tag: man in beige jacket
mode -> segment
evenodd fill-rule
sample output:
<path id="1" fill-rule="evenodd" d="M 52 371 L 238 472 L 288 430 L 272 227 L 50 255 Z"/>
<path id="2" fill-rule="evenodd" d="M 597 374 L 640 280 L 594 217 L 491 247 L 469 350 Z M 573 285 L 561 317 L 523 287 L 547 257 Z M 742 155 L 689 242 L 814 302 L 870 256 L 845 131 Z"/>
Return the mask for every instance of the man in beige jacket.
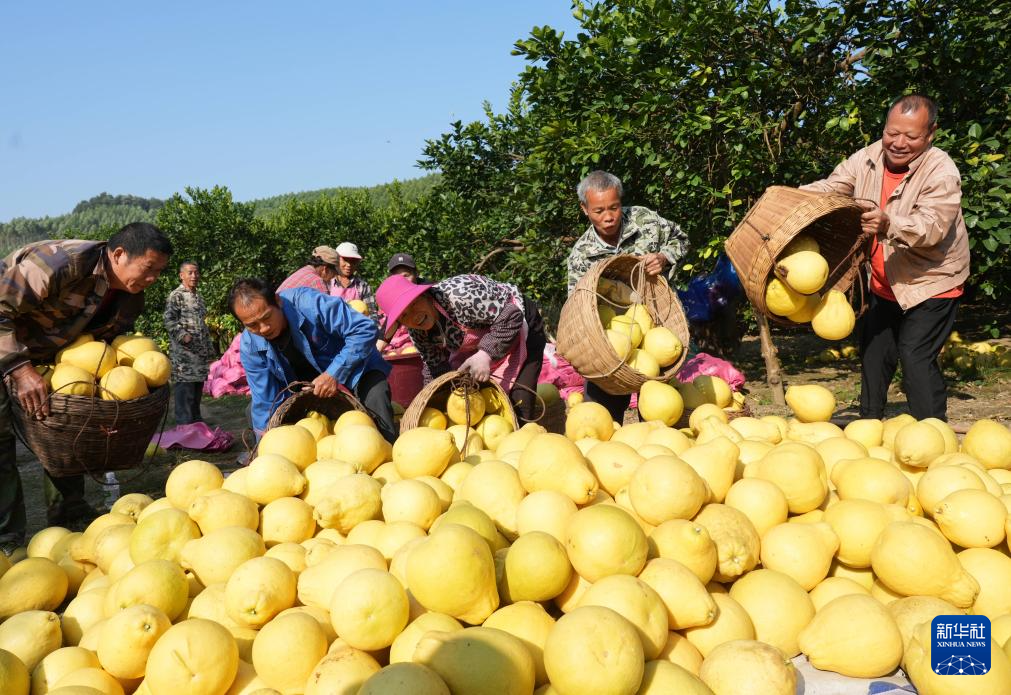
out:
<path id="1" fill-rule="evenodd" d="M 860 346 L 862 365 L 860 417 L 882 418 L 888 387 L 900 362 L 910 414 L 919 419 L 931 417 L 946 419 L 946 385 L 936 358 L 952 328 L 969 269 L 969 246 L 961 209 L 961 177 L 954 163 L 944 151 L 931 146 L 937 127 L 937 106 L 930 98 L 915 94 L 897 98 L 888 111 L 882 138 L 839 164 L 828 178 L 802 187 L 809 190 L 832 191 L 852 196 L 867 206 L 860 223 L 865 234 L 873 234 L 869 308 L 864 317 Z"/>

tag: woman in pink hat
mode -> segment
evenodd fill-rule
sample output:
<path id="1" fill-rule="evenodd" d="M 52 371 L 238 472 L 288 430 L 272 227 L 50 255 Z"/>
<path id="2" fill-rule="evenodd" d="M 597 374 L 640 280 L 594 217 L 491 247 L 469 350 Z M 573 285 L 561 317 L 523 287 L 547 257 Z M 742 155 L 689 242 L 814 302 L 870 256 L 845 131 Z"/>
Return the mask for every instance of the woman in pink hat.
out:
<path id="1" fill-rule="evenodd" d="M 386 334 L 390 336 L 398 324 L 406 326 L 413 342 L 434 378 L 454 369 L 468 373 L 478 381 L 495 380 L 510 395 L 520 417 L 529 421 L 534 415 L 534 397 L 546 340 L 543 323 L 538 306 L 522 296 L 517 287 L 478 275 L 459 275 L 434 284 L 416 284 L 396 273 L 387 278 L 377 290 L 376 297 L 380 310 L 386 317 Z"/>

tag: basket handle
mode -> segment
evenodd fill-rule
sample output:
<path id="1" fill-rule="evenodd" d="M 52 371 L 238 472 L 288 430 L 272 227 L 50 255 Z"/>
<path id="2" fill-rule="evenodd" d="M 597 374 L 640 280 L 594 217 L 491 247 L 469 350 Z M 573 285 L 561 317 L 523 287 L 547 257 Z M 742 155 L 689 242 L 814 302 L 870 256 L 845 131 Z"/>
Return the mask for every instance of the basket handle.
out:
<path id="1" fill-rule="evenodd" d="M 536 423 L 543 419 L 546 414 L 546 409 L 547 407 L 544 401 L 540 396 L 535 389 L 532 389 L 524 384 L 514 383 L 513 387 L 514 389 L 519 388 L 532 394 L 540 405 L 540 414 L 536 417 L 529 420 L 524 419 L 525 422 L 531 422 Z"/>
<path id="2" fill-rule="evenodd" d="M 474 393 L 480 392 L 480 385 L 469 373 L 458 372 L 450 381 L 450 390 L 452 394 L 460 390 L 463 396 L 465 411 L 465 422 L 468 432 L 465 432 L 463 446 L 460 452 L 461 460 L 466 457 L 468 448 L 470 444 L 469 430 L 472 426 L 470 407 L 470 396 Z"/>

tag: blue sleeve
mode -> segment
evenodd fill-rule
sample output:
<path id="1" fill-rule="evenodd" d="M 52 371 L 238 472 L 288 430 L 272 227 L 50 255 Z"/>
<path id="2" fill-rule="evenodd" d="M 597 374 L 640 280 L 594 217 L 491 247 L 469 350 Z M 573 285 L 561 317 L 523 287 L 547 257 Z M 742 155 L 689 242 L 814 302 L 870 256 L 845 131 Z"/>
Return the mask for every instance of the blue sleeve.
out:
<path id="1" fill-rule="evenodd" d="M 258 441 L 266 429 L 272 412 L 271 407 L 279 391 L 279 386 L 270 373 L 266 363 L 257 352 L 252 349 L 252 340 L 249 332 L 244 332 L 240 344 L 240 357 L 250 391 L 251 397 L 251 417 L 253 428 Z"/>
<path id="2" fill-rule="evenodd" d="M 338 337 L 342 340 L 344 346 L 325 369 L 339 384 L 349 385 L 354 383 L 353 375 L 361 370 L 376 349 L 375 344 L 379 336 L 378 327 L 371 319 L 354 310 L 341 298 L 315 293 L 301 293 L 295 297 L 304 316 L 316 316 L 322 330 Z"/>

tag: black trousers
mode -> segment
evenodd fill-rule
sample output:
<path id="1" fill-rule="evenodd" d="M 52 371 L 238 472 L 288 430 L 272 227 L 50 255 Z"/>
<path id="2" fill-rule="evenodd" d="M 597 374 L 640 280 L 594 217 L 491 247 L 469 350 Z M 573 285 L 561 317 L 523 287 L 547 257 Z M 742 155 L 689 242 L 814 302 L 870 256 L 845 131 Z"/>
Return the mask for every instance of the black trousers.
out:
<path id="1" fill-rule="evenodd" d="M 621 425 L 624 419 L 624 414 L 630 405 L 631 399 L 631 395 L 613 395 L 608 393 L 588 380 L 584 380 L 584 400 L 601 404 L 607 409 L 613 420 Z"/>
<path id="2" fill-rule="evenodd" d="M 860 343 L 862 366 L 860 418 L 883 418 L 887 392 L 898 364 L 902 364 L 903 386 L 911 415 L 918 419 L 933 417 L 946 421 L 947 394 L 945 382 L 938 361 L 940 351 L 953 326 L 959 299 L 929 299 L 906 311 L 896 303 L 871 294 L 870 306 L 863 319 L 864 323 Z"/>
<path id="3" fill-rule="evenodd" d="M 547 340 L 542 318 L 538 305 L 531 300 L 524 298 L 524 312 L 528 330 L 525 346 L 527 355 L 509 395 L 520 418 L 528 422 L 536 415 L 537 401 L 532 392 L 536 392 L 537 383 L 543 362 L 543 355 Z"/>
<path id="4" fill-rule="evenodd" d="M 394 420 L 390 388 L 386 375 L 376 369 L 363 374 L 354 390 L 357 397 L 374 421 L 378 430 L 389 443 L 394 443 L 398 433 Z"/>
<path id="5" fill-rule="evenodd" d="M 203 382 L 174 382 L 172 386 L 174 395 L 174 407 L 175 421 L 177 425 L 189 424 L 203 420 L 200 409 L 202 394 Z"/>

